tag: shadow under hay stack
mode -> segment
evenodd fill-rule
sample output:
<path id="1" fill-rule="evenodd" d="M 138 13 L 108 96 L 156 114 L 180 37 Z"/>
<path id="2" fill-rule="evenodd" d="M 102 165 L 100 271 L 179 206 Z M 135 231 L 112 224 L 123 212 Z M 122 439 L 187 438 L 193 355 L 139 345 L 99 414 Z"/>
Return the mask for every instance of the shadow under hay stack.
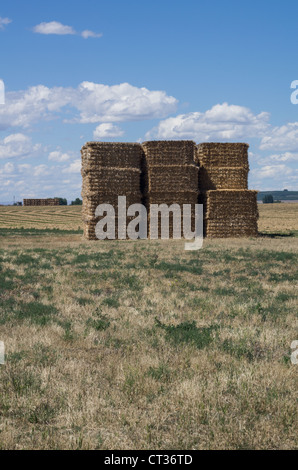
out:
<path id="1" fill-rule="evenodd" d="M 183 204 L 191 204 L 192 224 L 191 222 L 193 232 L 195 228 L 195 206 L 198 202 L 198 167 L 194 161 L 195 157 L 196 149 L 195 143 L 191 141 L 150 141 L 143 143 L 144 154 L 142 164 L 142 180 L 143 202 L 147 209 L 148 219 L 148 227 L 150 232 L 152 219 L 150 209 L 150 204 L 165 204 L 169 206 L 173 204 L 178 204 L 181 209 L 181 217 L 183 217 Z M 171 213 L 169 219 L 169 237 L 173 238 L 173 218 Z M 159 237 L 161 233 L 161 228 L 159 223 Z M 182 230 L 180 235 L 183 236 Z"/>
<path id="2" fill-rule="evenodd" d="M 81 148 L 82 164 L 82 169 L 81 171 L 83 180 L 82 189 L 82 194 L 83 202 L 82 213 L 84 225 L 84 234 L 87 239 L 97 240 L 95 229 L 97 222 L 103 217 L 95 217 L 95 210 L 99 204 L 111 204 L 115 209 L 115 222 L 116 230 L 115 234 L 117 239 L 118 213 L 117 214 L 118 201 L 118 196 L 126 196 L 126 208 L 132 204 L 142 204 L 142 195 L 140 185 L 142 146 L 136 143 L 118 143 L 88 142 Z M 126 223 L 129 223 L 133 219 L 127 216 Z"/>
<path id="3" fill-rule="evenodd" d="M 200 165 L 199 178 L 199 188 L 201 193 L 199 200 L 204 206 L 204 234 L 208 237 L 234 237 L 257 236 L 258 232 L 257 222 L 258 218 L 257 195 L 257 191 L 252 191 L 248 190 L 248 181 L 247 181 L 249 169 L 248 158 L 248 144 L 242 143 L 204 143 L 197 146 L 196 162 Z"/>

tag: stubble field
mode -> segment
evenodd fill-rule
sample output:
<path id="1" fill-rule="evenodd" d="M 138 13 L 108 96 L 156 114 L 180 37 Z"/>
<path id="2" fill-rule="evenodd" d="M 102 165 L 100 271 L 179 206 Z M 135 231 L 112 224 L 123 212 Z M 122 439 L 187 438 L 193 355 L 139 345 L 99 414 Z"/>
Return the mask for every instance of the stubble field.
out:
<path id="1" fill-rule="evenodd" d="M 0 339 L 6 346 L 6 364 L 0 366 L 0 449 L 290 449 L 297 448 L 297 366 L 290 362 L 291 342 L 297 339 L 297 304 L 298 204 L 260 205 L 259 239 L 206 240 L 201 251 L 186 252 L 182 241 L 120 241 L 86 242 L 81 235 L 80 207 L 27 208 L 0 207 Z"/>

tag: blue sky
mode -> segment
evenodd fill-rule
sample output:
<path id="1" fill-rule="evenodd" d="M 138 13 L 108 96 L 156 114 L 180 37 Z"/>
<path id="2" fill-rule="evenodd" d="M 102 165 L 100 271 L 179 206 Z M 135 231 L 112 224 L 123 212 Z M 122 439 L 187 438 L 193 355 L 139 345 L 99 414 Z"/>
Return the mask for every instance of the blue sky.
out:
<path id="1" fill-rule="evenodd" d="M 28 197 L 66 197 L 70 200 L 81 195 L 80 148 L 88 140 L 116 141 L 141 141 L 153 139 L 191 139 L 197 142 L 214 141 L 244 141 L 250 144 L 250 188 L 262 190 L 285 189 L 298 190 L 298 106 L 291 103 L 291 82 L 298 79 L 297 60 L 297 25 L 298 3 L 293 0 L 267 0 L 244 2 L 229 0 L 155 0 L 145 1 L 125 0 L 44 1 L 2 0 L 0 8 L 1 78 L 5 85 L 5 104 L 0 104 L 0 203 Z"/>

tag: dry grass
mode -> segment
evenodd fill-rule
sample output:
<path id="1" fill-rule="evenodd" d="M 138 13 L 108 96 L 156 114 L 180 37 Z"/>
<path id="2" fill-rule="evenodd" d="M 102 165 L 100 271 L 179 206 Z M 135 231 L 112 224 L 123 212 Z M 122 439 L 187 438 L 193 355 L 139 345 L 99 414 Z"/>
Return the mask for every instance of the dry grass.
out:
<path id="1" fill-rule="evenodd" d="M 259 223 L 259 231 L 264 232 L 285 232 L 298 231 L 298 203 L 282 203 L 278 204 L 276 203 L 274 204 L 258 204 L 260 216 Z"/>
<path id="2" fill-rule="evenodd" d="M 297 447 L 297 367 L 290 362 L 290 343 L 297 338 L 297 262 L 298 240 L 295 236 L 239 240 L 208 240 L 199 252 L 184 252 L 182 241 L 139 241 L 87 242 L 78 234 L 32 235 L 29 231 L 5 233 L 0 231 L 0 337 L 6 346 L 6 364 L 0 367 L 0 448 L 11 449 L 290 449 Z M 79 208 L 66 208 L 76 221 L 74 214 Z M 261 225 L 268 206 L 261 208 Z M 283 229 L 295 230 L 295 226 L 283 224 Z M 52 218 L 49 228 L 57 223 Z"/>

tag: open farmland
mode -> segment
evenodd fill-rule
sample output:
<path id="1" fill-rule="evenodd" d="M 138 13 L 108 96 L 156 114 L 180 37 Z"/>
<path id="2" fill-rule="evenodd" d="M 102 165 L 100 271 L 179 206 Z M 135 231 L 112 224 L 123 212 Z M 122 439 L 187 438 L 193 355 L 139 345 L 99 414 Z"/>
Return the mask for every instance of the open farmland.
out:
<path id="1" fill-rule="evenodd" d="M 83 226 L 81 218 L 81 214 L 82 206 L 40 206 L 26 207 L 4 206 L 0 206 L 0 228 L 24 228 L 47 229 L 72 230 L 80 230 Z"/>
<path id="2" fill-rule="evenodd" d="M 205 240 L 203 249 L 196 252 L 185 252 L 183 241 L 115 241 L 93 242 L 83 240 L 81 234 L 80 207 L 50 207 L 42 208 L 0 207 L 0 339 L 6 345 L 6 364 L 0 367 L 0 449 L 292 449 L 297 447 L 297 365 L 290 364 L 291 342 L 297 339 L 297 312 L 298 204 L 260 205 L 259 231 L 264 235 L 258 239 Z"/>

